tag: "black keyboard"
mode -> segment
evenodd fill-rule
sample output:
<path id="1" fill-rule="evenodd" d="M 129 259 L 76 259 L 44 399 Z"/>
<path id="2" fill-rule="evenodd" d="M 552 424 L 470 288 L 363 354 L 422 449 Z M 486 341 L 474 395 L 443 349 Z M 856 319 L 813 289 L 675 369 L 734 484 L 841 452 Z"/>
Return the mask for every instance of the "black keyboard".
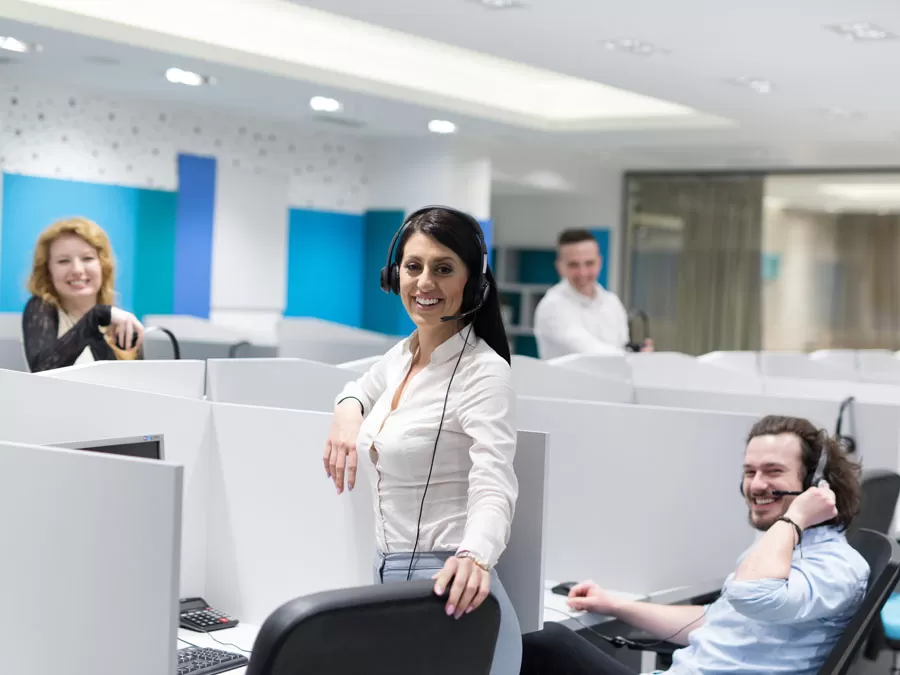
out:
<path id="1" fill-rule="evenodd" d="M 177 664 L 176 675 L 217 675 L 247 665 L 250 660 L 245 656 L 218 649 L 208 648 L 187 647 L 177 650 L 177 656 L 178 660 Z"/>

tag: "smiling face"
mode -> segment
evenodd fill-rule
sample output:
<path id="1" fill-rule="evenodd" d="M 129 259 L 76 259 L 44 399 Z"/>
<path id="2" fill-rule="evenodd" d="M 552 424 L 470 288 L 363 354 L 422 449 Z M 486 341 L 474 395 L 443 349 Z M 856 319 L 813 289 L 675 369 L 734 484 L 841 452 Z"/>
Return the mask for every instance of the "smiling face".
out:
<path id="1" fill-rule="evenodd" d="M 749 510 L 749 518 L 752 526 L 760 530 L 766 530 L 779 518 L 784 515 L 795 496 L 786 496 L 774 499 L 771 490 L 799 491 L 803 489 L 803 478 L 805 471 L 802 460 L 801 442 L 799 437 L 792 433 L 780 433 L 754 437 L 748 444 L 745 455 L 742 488 Z"/>
<path id="2" fill-rule="evenodd" d="M 592 239 L 573 243 L 564 244 L 559 247 L 556 265 L 558 273 L 564 278 L 580 293 L 591 298 L 596 293 L 596 285 L 602 265 L 602 259 L 597 241 Z"/>
<path id="3" fill-rule="evenodd" d="M 465 286 L 469 276 L 467 267 L 458 255 L 450 249 L 438 243 L 436 239 L 420 232 L 414 232 L 407 240 L 403 249 L 400 265 L 400 295 L 406 311 L 419 329 L 432 329 L 443 325 L 439 318 L 457 314 L 462 307 Z"/>
<path id="4" fill-rule="evenodd" d="M 103 275 L 98 251 L 78 235 L 67 233 L 59 236 L 50 243 L 47 264 L 53 286 L 62 304 L 83 304 L 89 300 L 95 301 L 102 285 Z"/>

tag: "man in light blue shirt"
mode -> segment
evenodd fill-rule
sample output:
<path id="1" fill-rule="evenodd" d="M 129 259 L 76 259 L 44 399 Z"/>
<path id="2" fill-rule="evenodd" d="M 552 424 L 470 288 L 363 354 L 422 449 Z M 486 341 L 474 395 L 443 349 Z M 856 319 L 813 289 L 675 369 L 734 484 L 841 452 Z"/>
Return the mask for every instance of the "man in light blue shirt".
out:
<path id="1" fill-rule="evenodd" d="M 866 595 L 869 570 L 866 560 L 847 542 L 844 532 L 859 510 L 859 467 L 845 457 L 837 443 L 804 419 L 770 416 L 756 423 L 748 436 L 741 491 L 748 506 L 750 523 L 764 534 L 739 559 L 736 571 L 727 578 L 719 598 L 709 606 L 671 606 L 617 600 L 591 581 L 576 585 L 569 595 L 571 609 L 612 616 L 660 639 L 685 646 L 675 652 L 668 675 L 772 674 L 815 675 Z M 630 670 L 560 624 L 548 623 L 544 630 L 524 636 L 522 675 L 635 675 Z M 705 546 L 715 546 L 715 532 L 711 532 Z"/>

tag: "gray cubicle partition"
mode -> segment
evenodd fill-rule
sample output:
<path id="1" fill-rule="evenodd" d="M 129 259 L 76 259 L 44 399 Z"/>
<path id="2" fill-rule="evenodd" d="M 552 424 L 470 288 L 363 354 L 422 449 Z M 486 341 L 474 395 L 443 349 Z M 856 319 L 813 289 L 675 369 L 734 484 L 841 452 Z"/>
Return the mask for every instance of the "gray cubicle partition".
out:
<path id="1" fill-rule="evenodd" d="M 0 369 L 19 371 L 26 372 L 29 370 L 25 359 L 24 346 L 21 339 L 16 337 L 0 337 Z"/>
<path id="2" fill-rule="evenodd" d="M 0 513 L 4 513 L 3 553 L 0 557 L 0 631 L 7 646 L 3 655 L 2 672 L 11 675 L 80 675 L 122 672 L 131 675 L 160 675 L 173 672 L 176 646 L 183 468 L 172 464 L 76 450 L 52 449 L 0 441 Z"/>
<path id="3" fill-rule="evenodd" d="M 744 502 L 737 490 L 747 434 L 758 415 L 523 397 L 518 402 L 519 427 L 548 433 L 550 445 L 547 534 L 547 579 L 562 580 L 593 579 L 607 588 L 644 595 L 660 590 L 683 586 L 702 586 L 723 580 L 734 568 L 738 556 L 754 539 Z"/>
<path id="4" fill-rule="evenodd" d="M 358 372 L 327 364 L 300 359 L 212 359 L 207 362 L 207 398 L 217 402 L 290 409 L 328 412 L 333 410 L 335 398 L 347 382 L 361 377 Z"/>
<path id="5" fill-rule="evenodd" d="M 641 405 L 670 406 L 700 410 L 741 412 L 759 416 L 774 414 L 803 417 L 833 434 L 842 396 L 836 396 L 831 399 L 773 395 L 731 393 L 715 391 L 687 391 L 669 388 L 649 387 L 636 388 L 636 401 Z M 865 401 L 857 400 L 851 407 L 844 421 L 842 433 L 853 436 L 857 444 L 858 457 L 864 468 L 897 470 L 900 459 L 900 405 L 894 403 Z"/>
<path id="6" fill-rule="evenodd" d="M 277 347 L 273 346 L 255 344 L 238 340 L 233 342 L 195 339 L 182 339 L 173 331 L 180 347 L 181 358 L 185 360 L 203 360 L 216 358 L 221 359 L 234 357 L 245 358 L 270 358 L 278 356 Z M 144 358 L 150 360 L 165 360 L 174 358 L 173 346 L 165 334 L 154 332 L 147 335 L 144 345 Z"/>
<path id="7" fill-rule="evenodd" d="M 634 393 L 631 384 L 620 379 L 613 379 L 594 373 L 583 373 L 573 369 L 557 367 L 545 361 L 525 356 L 513 355 L 511 364 L 513 386 L 518 396 L 539 396 L 553 398 L 628 403 L 634 401 Z"/>

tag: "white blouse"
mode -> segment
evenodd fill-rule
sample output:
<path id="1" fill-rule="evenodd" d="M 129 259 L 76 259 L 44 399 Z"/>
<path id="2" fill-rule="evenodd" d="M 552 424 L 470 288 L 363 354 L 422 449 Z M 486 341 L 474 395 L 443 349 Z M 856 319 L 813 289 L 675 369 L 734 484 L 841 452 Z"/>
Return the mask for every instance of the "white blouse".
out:
<path id="1" fill-rule="evenodd" d="M 471 333 L 452 383 L 423 510 L 417 552 L 467 550 L 492 567 L 496 563 L 507 544 L 519 487 L 513 468 L 516 441 L 515 400 L 509 364 L 488 345 Z M 354 395 L 363 402 L 365 417 L 357 440 L 358 462 L 371 462 L 375 506 L 376 540 L 381 552 L 412 552 L 416 537 L 416 527 L 448 384 L 470 329 L 465 328 L 435 349 L 428 364 L 408 381 L 393 413 L 391 401 L 409 370 L 417 343 L 416 333 L 396 345 L 356 381 L 348 383 L 335 400 Z"/>

